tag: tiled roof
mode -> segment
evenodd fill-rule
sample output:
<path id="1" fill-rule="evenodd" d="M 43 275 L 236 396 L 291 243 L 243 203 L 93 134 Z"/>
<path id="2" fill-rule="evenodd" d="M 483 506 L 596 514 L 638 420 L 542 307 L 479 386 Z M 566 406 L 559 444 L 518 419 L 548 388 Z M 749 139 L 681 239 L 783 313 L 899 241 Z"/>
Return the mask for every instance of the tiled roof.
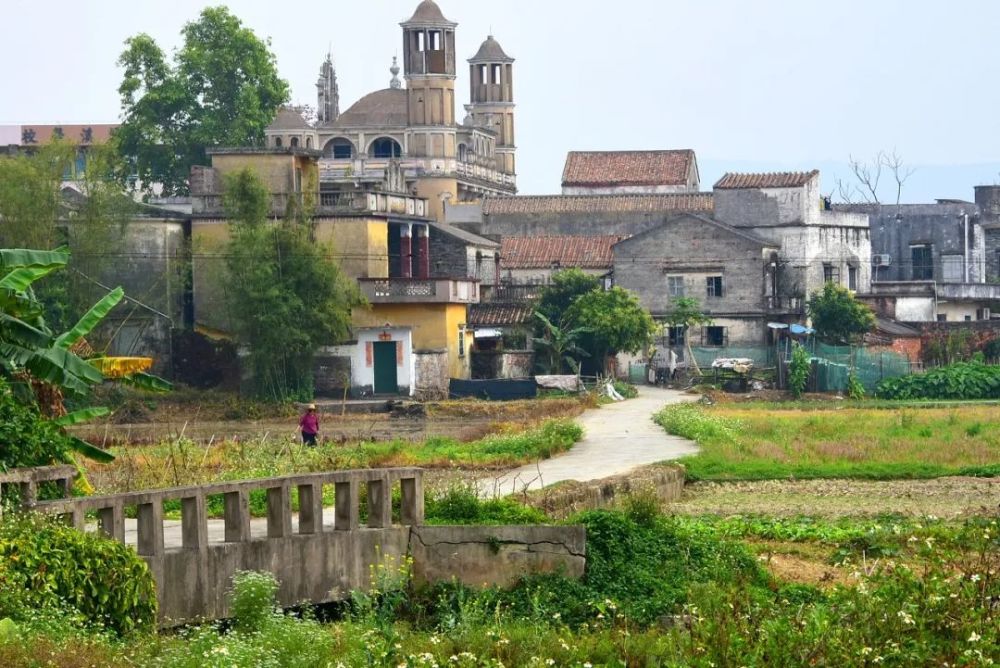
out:
<path id="1" fill-rule="evenodd" d="M 576 267 L 581 268 L 610 268 L 613 263 L 613 246 L 625 237 L 617 236 L 506 236 L 501 239 L 501 269 L 549 268 L 555 265 L 564 268 Z"/>
<path id="2" fill-rule="evenodd" d="M 746 189 L 769 188 L 784 188 L 801 187 L 819 175 L 819 170 L 813 170 L 808 172 L 745 173 L 726 173 L 715 185 L 715 189 Z"/>
<path id="3" fill-rule="evenodd" d="M 470 325 L 477 326 L 493 326 L 518 325 L 526 323 L 531 320 L 534 308 L 532 304 L 518 303 L 480 303 L 470 305 L 468 320 Z"/>
<path id="4" fill-rule="evenodd" d="M 557 213 L 583 213 L 676 212 L 713 212 L 713 193 L 674 193 L 670 194 L 583 195 L 522 196 L 485 198 L 483 204 L 483 214 L 490 215 Z"/>
<path id="5" fill-rule="evenodd" d="M 694 150 L 639 151 L 571 152 L 567 155 L 562 180 L 563 186 L 625 186 L 686 185 L 695 159 Z"/>

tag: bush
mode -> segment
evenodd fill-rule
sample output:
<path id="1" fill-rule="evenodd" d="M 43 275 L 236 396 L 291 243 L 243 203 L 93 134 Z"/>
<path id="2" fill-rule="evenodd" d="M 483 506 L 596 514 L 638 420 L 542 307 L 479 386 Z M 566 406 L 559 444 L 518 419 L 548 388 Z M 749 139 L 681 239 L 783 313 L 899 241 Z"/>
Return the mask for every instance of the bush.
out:
<path id="1" fill-rule="evenodd" d="M 0 470 L 18 467 L 29 467 L 71 462 L 69 439 L 62 434 L 56 425 L 42 418 L 37 408 L 33 405 L 21 403 L 5 380 L 0 377 Z"/>
<path id="2" fill-rule="evenodd" d="M 522 524 L 543 524 L 548 522 L 547 516 L 541 511 L 535 508 L 523 505 L 509 498 L 499 498 L 481 499 L 474 487 L 451 487 L 443 493 L 425 495 L 425 520 L 431 524 L 456 524 L 460 525 L 473 524 L 481 525 Z"/>
<path id="3" fill-rule="evenodd" d="M 880 398 L 897 400 L 930 399 L 971 400 L 1000 398 L 1000 366 L 983 364 L 979 362 L 964 362 L 937 368 L 924 373 L 883 380 L 878 386 L 876 392 Z"/>
<path id="4" fill-rule="evenodd" d="M 744 547 L 689 524 L 682 524 L 658 514 L 653 517 L 642 508 L 631 508 L 625 512 L 602 510 L 584 512 L 569 521 L 585 526 L 587 535 L 587 563 L 584 578 L 578 581 L 555 575 L 528 576 L 510 590 L 491 589 L 481 593 L 474 605 L 491 615 L 498 610 L 507 611 L 515 617 L 546 623 L 556 622 L 572 627 L 621 614 L 641 625 L 653 624 L 660 616 L 678 611 L 688 601 L 692 585 L 697 583 L 720 582 L 748 584 L 754 587 L 767 585 L 767 579 L 751 553 Z M 433 614 L 438 620 L 468 616 L 469 594 L 460 588 L 445 585 L 432 591 Z"/>
<path id="5" fill-rule="evenodd" d="M 8 609 L 0 609 L 0 617 L 24 618 L 26 611 L 41 609 L 70 609 L 80 614 L 86 624 L 107 628 L 119 635 L 154 628 L 157 608 L 154 581 L 145 562 L 128 546 L 93 534 L 87 534 L 47 518 L 32 516 L 6 520 L 0 527 L 0 561 L 5 562 L 4 593 L 0 600 Z M 15 594 L 8 586 L 18 587 Z"/>
<path id="6" fill-rule="evenodd" d="M 789 389 L 795 399 L 799 398 L 805 390 L 807 384 L 810 371 L 810 356 L 804 347 L 799 344 L 795 344 L 792 353 L 791 361 L 789 365 L 789 377 L 788 381 Z"/>

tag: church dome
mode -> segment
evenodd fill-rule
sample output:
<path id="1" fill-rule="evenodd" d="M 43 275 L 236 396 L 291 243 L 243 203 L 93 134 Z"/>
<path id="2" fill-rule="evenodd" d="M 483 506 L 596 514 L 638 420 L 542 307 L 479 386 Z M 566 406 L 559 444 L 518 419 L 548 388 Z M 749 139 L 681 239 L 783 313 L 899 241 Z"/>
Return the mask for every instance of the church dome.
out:
<path id="1" fill-rule="evenodd" d="M 514 59 L 507 55 L 499 43 L 493 35 L 489 35 L 481 45 L 475 56 L 469 60 L 470 63 L 489 62 L 514 62 Z"/>
<path id="2" fill-rule="evenodd" d="M 388 126 L 393 127 L 405 127 L 408 123 L 407 91 L 403 89 L 387 88 L 369 94 L 361 98 L 348 109 L 340 115 L 335 125 L 343 127 L 365 126 L 372 127 Z"/>
<path id="3" fill-rule="evenodd" d="M 457 25 L 445 18 L 441 10 L 434 0 L 423 0 L 416 9 L 412 17 L 402 25 L 425 25 L 436 26 L 447 25 L 452 26 Z"/>

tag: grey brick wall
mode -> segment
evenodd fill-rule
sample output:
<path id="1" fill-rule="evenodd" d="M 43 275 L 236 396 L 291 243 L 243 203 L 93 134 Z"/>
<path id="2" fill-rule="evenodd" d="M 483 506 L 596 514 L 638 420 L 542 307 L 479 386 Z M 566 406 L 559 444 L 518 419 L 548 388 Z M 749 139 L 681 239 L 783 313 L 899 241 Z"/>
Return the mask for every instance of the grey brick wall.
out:
<path id="1" fill-rule="evenodd" d="M 661 315 L 670 310 L 672 299 L 668 293 L 667 275 L 685 275 L 685 296 L 697 298 L 707 312 L 716 315 L 755 312 L 762 312 L 764 308 L 765 278 L 762 245 L 692 217 L 682 217 L 663 225 L 641 236 L 624 241 L 615 246 L 614 271 L 614 284 L 636 293 L 643 305 L 655 315 Z M 723 279 L 723 297 L 707 297 L 706 275 L 721 275 Z M 685 250 L 682 256 L 677 254 L 678 247 Z"/>

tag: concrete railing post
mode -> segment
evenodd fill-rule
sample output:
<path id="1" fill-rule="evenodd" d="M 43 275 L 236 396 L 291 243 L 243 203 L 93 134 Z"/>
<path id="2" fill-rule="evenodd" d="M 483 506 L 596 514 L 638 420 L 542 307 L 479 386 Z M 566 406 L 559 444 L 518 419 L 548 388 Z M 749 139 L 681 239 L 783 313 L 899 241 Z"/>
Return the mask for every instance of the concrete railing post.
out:
<path id="1" fill-rule="evenodd" d="M 280 486 L 267 489 L 267 538 L 279 538 L 291 535 L 291 517 L 290 488 L 286 483 Z"/>
<path id="2" fill-rule="evenodd" d="M 201 493 L 194 496 L 181 498 L 182 512 L 182 547 L 186 549 L 199 549 L 207 547 L 208 539 L 207 519 L 205 498 Z"/>
<path id="3" fill-rule="evenodd" d="M 224 508 L 225 542 L 237 543 L 249 540 L 251 536 L 250 526 L 249 493 L 245 490 L 238 490 L 224 494 Z"/>
<path id="4" fill-rule="evenodd" d="M 359 502 L 358 483 L 356 480 L 335 483 L 335 531 L 351 531 L 359 528 Z"/>
<path id="5" fill-rule="evenodd" d="M 111 506 L 97 509 L 98 525 L 100 533 L 107 537 L 112 538 L 120 542 L 124 542 L 124 519 L 123 504 L 120 502 L 115 502 Z"/>
<path id="6" fill-rule="evenodd" d="M 410 478 L 402 478 L 400 482 L 401 492 L 401 524 L 406 525 L 417 526 L 423 524 L 424 516 L 424 499 L 422 481 L 422 476 L 418 474 Z"/>
<path id="7" fill-rule="evenodd" d="M 73 507 L 71 515 L 72 526 L 79 531 L 84 531 L 85 527 L 85 511 L 78 505 Z"/>
<path id="8" fill-rule="evenodd" d="M 137 504 L 137 551 L 139 555 L 148 556 L 160 556 L 164 553 L 163 504 L 161 498 L 155 498 L 148 503 Z"/>
<path id="9" fill-rule="evenodd" d="M 368 480 L 367 486 L 368 522 L 368 528 L 384 528 L 392 526 L 391 488 L 386 479 Z"/>
<path id="10" fill-rule="evenodd" d="M 323 485 L 318 483 L 298 484 L 299 514 L 299 534 L 314 534 L 323 532 Z"/>
<path id="11" fill-rule="evenodd" d="M 20 495 L 20 501 L 21 507 L 28 509 L 34 507 L 37 503 L 37 486 L 34 480 L 30 480 L 25 482 L 20 483 L 19 487 Z"/>

